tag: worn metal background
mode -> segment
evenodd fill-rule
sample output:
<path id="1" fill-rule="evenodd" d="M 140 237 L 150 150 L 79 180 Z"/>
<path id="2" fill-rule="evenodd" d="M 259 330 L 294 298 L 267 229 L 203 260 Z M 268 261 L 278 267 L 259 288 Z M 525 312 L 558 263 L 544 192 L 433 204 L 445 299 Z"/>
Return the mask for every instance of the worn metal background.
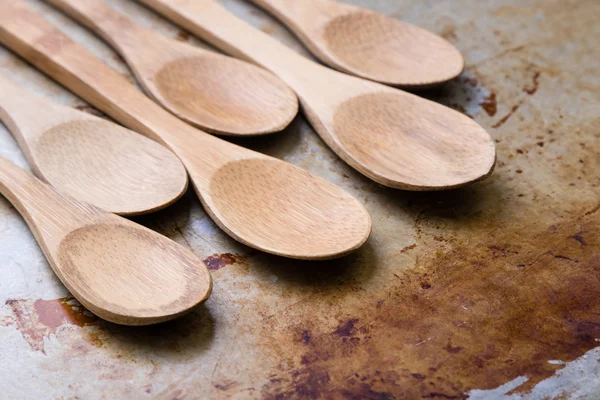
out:
<path id="1" fill-rule="evenodd" d="M 296 262 L 262 254 L 234 242 L 215 227 L 191 192 L 168 210 L 136 220 L 188 246 L 208 263 L 215 281 L 214 293 L 206 305 L 178 321 L 150 328 L 126 328 L 99 321 L 74 302 L 52 272 L 23 220 L 5 200 L 0 201 L 0 399 L 141 399 L 260 398 L 453 399 L 457 398 L 492 399 L 600 398 L 600 90 L 600 2 L 596 0 L 375 0 L 351 1 L 428 28 L 452 41 L 464 53 L 468 67 L 462 76 L 442 89 L 424 94 L 470 115 L 489 131 L 497 144 L 498 164 L 493 177 L 464 189 L 439 193 L 409 193 L 383 188 L 354 172 L 327 149 L 301 116 L 286 131 L 272 137 L 240 141 L 245 145 L 286 160 L 334 182 L 362 200 L 373 216 L 374 230 L 370 241 L 356 254 L 334 262 Z M 26 88 L 91 113 L 97 112 L 0 46 L 0 72 L 9 74 Z M 119 57 L 86 30 L 37 0 L 26 0 L 76 40 L 126 76 L 132 76 Z M 301 52 L 306 53 L 286 30 L 255 8 L 237 0 L 223 1 L 232 11 Z M 139 22 L 169 36 L 198 45 L 194 39 L 141 6 L 125 0 L 110 2 Z M 0 153 L 23 166 L 27 164 L 9 133 L 0 126 Z"/>

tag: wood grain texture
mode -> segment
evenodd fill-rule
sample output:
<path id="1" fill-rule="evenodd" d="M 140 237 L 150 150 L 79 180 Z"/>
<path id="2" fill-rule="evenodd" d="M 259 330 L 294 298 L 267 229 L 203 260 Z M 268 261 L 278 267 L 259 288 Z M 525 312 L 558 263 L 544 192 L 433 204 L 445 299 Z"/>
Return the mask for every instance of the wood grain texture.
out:
<path id="1" fill-rule="evenodd" d="M 27 92 L 7 78 L 0 74 L 0 121 L 4 122 L 16 139 L 37 176 L 64 194 L 111 212 L 128 216 L 144 214 L 161 209 L 173 203 L 185 193 L 188 185 L 187 173 L 177 157 L 158 143 L 108 121 L 43 99 Z"/>
<path id="2" fill-rule="evenodd" d="M 379 183 L 390 187 L 408 190 L 439 190 L 459 187 L 484 178 L 491 174 L 495 163 L 495 147 L 488 133 L 470 118 L 442 105 L 396 89 L 331 70 L 302 57 L 274 39 L 236 18 L 213 0 L 194 1 L 188 0 L 139 0 L 185 28 L 232 55 L 254 62 L 272 71 L 292 87 L 299 96 L 304 113 L 314 128 L 334 152 L 355 169 Z"/>
<path id="3" fill-rule="evenodd" d="M 0 41 L 33 63 L 49 75 L 128 127 L 162 142 L 180 157 L 187 169 L 196 191 L 208 213 L 219 226 L 235 239 L 247 245 L 273 254 L 302 259 L 326 259 L 340 257 L 357 249 L 368 239 L 371 229 L 370 215 L 359 201 L 334 185 L 284 162 L 224 141 L 195 129 L 165 111 L 139 92 L 121 76 L 50 25 L 46 20 L 16 0 L 0 2 Z M 337 230 L 328 230 L 327 241 L 315 233 L 316 227 L 336 226 Z M 230 170 L 250 180 L 233 185 L 229 174 Z M 275 209 L 272 205 L 274 201 L 287 206 Z"/>
<path id="4" fill-rule="evenodd" d="M 272 73 L 248 63 L 172 40 L 138 25 L 106 4 L 104 0 L 45 0 L 96 32 L 114 47 L 124 58 L 147 93 L 158 103 L 185 121 L 210 132 L 230 136 L 253 136 L 281 131 L 291 122 L 298 112 L 298 101 L 293 91 Z"/>
<path id="5" fill-rule="evenodd" d="M 426 30 L 363 8 L 331 0 L 307 0 L 299 1 L 277 0 L 248 0 L 263 8 L 287 26 L 319 60 L 331 67 L 347 73 L 389 85 L 414 88 L 428 87 L 440 84 L 456 77 L 462 72 L 464 65 L 463 57 L 453 45 L 444 39 Z"/>
<path id="6" fill-rule="evenodd" d="M 210 275 L 205 265 L 189 250 L 151 230 L 87 204 L 62 196 L 48 186 L 3 158 L 0 158 L 0 191 L 19 211 L 30 227 L 54 271 L 71 293 L 92 312 L 106 320 L 125 325 L 149 325 L 176 318 L 207 299 L 210 294 L 212 285 Z"/>

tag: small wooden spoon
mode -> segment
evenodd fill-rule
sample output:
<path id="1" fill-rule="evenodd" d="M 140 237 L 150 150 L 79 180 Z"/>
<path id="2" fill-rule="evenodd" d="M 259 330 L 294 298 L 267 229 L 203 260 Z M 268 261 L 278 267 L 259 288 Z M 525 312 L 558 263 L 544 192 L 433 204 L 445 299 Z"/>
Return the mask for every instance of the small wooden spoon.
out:
<path id="1" fill-rule="evenodd" d="M 291 122 L 298 112 L 298 101 L 293 91 L 273 74 L 252 64 L 172 40 L 141 27 L 110 7 L 102 0 L 46 0 L 96 32 L 114 47 L 124 58 L 147 93 L 157 102 L 183 120 L 213 133 L 234 136 L 259 135 L 281 131 Z"/>
<path id="2" fill-rule="evenodd" d="M 161 235 L 144 227 L 90 205 L 62 196 L 50 187 L 0 156 L 0 191 L 22 215 L 30 227 L 54 271 L 68 289 L 85 307 L 102 318 L 115 323 L 127 325 L 149 325 L 173 319 L 185 313 L 209 297 L 212 285 L 210 275 L 206 267 L 191 251 Z"/>
<path id="3" fill-rule="evenodd" d="M 0 42 L 10 48 L 91 103 L 128 127 L 164 143 L 178 155 L 186 167 L 198 195 L 209 214 L 218 225 L 234 238 L 247 245 L 273 254 L 302 259 L 328 259 L 342 256 L 359 248 L 368 239 L 371 229 L 371 220 L 364 206 L 357 200 L 333 184 L 287 163 L 227 142 L 193 128 L 155 104 L 121 76 L 52 26 L 42 17 L 17 0 L 1 0 L 0 5 Z"/>
<path id="4" fill-rule="evenodd" d="M 213 0 L 138 0 L 155 9 L 183 27 L 233 55 L 252 61 L 269 69 L 291 86 L 299 96 L 305 115 L 326 143 L 346 162 L 365 175 L 386 186 L 410 190 L 437 190 L 455 188 L 486 177 L 491 174 L 495 161 L 495 146 L 487 132 L 467 116 L 439 104 L 393 88 L 340 73 L 308 60 L 269 36 L 238 19 Z"/>
<path id="5" fill-rule="evenodd" d="M 369 10 L 331 0 L 304 0 L 300 1 L 280 0 L 249 0 L 263 8 L 277 18 L 296 34 L 312 53 L 324 63 L 343 72 L 389 85 L 416 88 L 428 87 L 442 83 L 458 76 L 464 68 L 464 58 L 453 45 L 444 39 L 424 29 L 383 15 Z"/>
<path id="6" fill-rule="evenodd" d="M 181 162 L 172 152 L 155 142 L 106 120 L 43 99 L 29 93 L 0 74 L 0 121 L 4 122 L 16 139 L 37 176 L 68 196 L 94 205 L 108 211 L 127 216 L 149 213 L 170 205 L 183 195 L 188 185 L 187 174 Z"/>

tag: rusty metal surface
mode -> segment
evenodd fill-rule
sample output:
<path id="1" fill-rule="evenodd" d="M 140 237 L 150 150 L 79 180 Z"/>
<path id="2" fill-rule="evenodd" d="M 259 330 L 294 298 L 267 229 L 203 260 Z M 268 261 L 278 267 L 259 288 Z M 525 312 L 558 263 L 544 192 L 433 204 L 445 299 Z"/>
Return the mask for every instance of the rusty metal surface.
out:
<path id="1" fill-rule="evenodd" d="M 207 304 L 181 320 L 151 328 L 124 328 L 97 320 L 71 299 L 49 267 L 23 220 L 7 202 L 0 198 L 0 397 L 11 399 L 181 399 L 220 398 L 493 399 L 600 398 L 600 112 L 600 46 L 600 3 L 596 0 L 419 0 L 352 0 L 356 3 L 420 25 L 451 39 L 465 55 L 468 68 L 461 77 L 444 88 L 424 94 L 471 115 L 488 130 L 497 143 L 498 163 L 493 177 L 464 189 L 439 193 L 409 193 L 386 189 L 358 175 L 330 152 L 300 116 L 282 135 L 239 142 L 291 162 L 334 182 L 361 199 L 373 216 L 374 230 L 370 241 L 356 254 L 334 262 L 295 262 L 262 254 L 234 242 L 215 227 L 191 192 L 168 210 L 136 220 L 193 249 L 211 268 L 215 283 L 213 295 Z M 0 47 L 0 69 L 34 91 L 89 112 L 96 111 Z M 126 76 L 132 77 L 120 59 L 95 37 L 37 0 L 26 0 L 74 38 Z M 298 42 L 278 24 L 258 10 L 238 0 L 223 1 L 233 12 L 305 54 Z M 189 43 L 200 43 L 142 7 L 125 0 L 111 0 L 115 6 L 143 24 Z M 25 167 L 25 160 L 8 132 L 0 126 L 0 153 Z"/>

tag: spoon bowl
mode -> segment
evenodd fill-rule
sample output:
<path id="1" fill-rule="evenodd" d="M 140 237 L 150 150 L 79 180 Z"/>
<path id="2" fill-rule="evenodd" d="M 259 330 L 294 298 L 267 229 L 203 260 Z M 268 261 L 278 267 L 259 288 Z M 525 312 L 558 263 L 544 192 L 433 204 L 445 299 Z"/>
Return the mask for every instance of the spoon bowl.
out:
<path id="1" fill-rule="evenodd" d="M 464 70 L 464 61 L 457 49 L 444 39 L 424 29 L 370 11 L 362 10 L 335 17 L 327 23 L 322 34 L 322 46 L 327 58 L 327 63 L 344 72 L 367 79 L 394 86 L 424 88 L 442 83 L 458 76 Z"/>
<path id="2" fill-rule="evenodd" d="M 170 39 L 138 25 L 106 4 L 103 0 L 46 0 L 51 4 L 62 10 L 100 35 L 120 53 L 131 68 L 142 87 L 154 100 L 172 113 L 188 123 L 212 133 L 228 136 L 254 136 L 279 132 L 289 125 L 298 112 L 298 101 L 293 91 L 273 74 L 252 64 Z"/>
<path id="3" fill-rule="evenodd" d="M 213 174 L 207 192 L 211 195 L 203 197 L 208 209 L 217 216 L 215 220 L 224 222 L 222 227 L 239 241 L 275 254 L 298 259 L 329 259 L 346 255 L 363 245 L 370 235 L 371 227 L 370 217 L 363 205 L 338 187 L 295 166 L 270 158 L 254 158 L 228 163 Z M 237 230 L 226 229 L 228 225 L 237 227 Z"/>
<path id="4" fill-rule="evenodd" d="M 152 231 L 129 224 L 98 223 L 82 227 L 68 234 L 60 243 L 55 260 L 56 268 L 62 272 L 62 278 L 72 291 L 78 294 L 78 298 L 85 299 L 81 302 L 101 317 L 110 321 L 131 320 L 131 324 L 142 325 L 169 320 L 185 313 L 208 297 L 211 290 L 210 277 L 207 270 L 193 253 L 172 241 Z"/>
<path id="5" fill-rule="evenodd" d="M 55 126 L 42 134 L 32 149 L 32 155 L 35 160 L 41 177 L 60 191 L 70 196 L 121 215 L 136 215 L 156 210 L 170 204 L 186 191 L 187 181 L 184 168 L 177 158 L 157 143 L 146 139 L 137 134 L 107 121 L 77 120 Z"/>
<path id="6" fill-rule="evenodd" d="M 173 203 L 183 195 L 188 185 L 187 174 L 182 164 L 174 154 L 159 144 L 136 133 L 106 120 L 48 101 L 27 92 L 5 77 L 0 76 L 0 121 L 4 122 L 17 140 L 37 176 L 64 194 L 114 213 L 129 216 L 144 214 L 161 209 Z"/>
<path id="7" fill-rule="evenodd" d="M 235 136 L 249 136 L 269 133 L 283 129 L 289 124 L 292 113 L 287 111 L 291 108 L 297 109 L 297 101 L 289 88 L 273 77 L 271 73 L 244 62 L 216 54 L 207 53 L 187 58 L 181 58 L 166 64 L 157 72 L 151 85 L 155 88 L 156 96 L 161 104 L 168 104 L 171 111 L 180 118 L 194 125 L 202 125 L 207 131 Z"/>
<path id="8" fill-rule="evenodd" d="M 484 129 L 461 114 L 434 102 L 429 102 L 428 107 L 420 107 L 419 116 L 410 111 L 414 108 L 415 96 L 395 91 L 380 91 L 350 98 L 337 107 L 333 119 L 332 127 L 339 141 L 338 145 L 344 148 L 344 154 L 351 155 L 348 162 L 364 174 L 385 185 L 410 190 L 428 190 L 451 189 L 486 177 L 492 172 L 495 161 L 495 147 Z M 456 132 L 460 132 L 460 140 L 456 140 Z M 372 158 L 374 153 L 378 155 L 377 159 Z"/>
<path id="9" fill-rule="evenodd" d="M 463 57 L 453 45 L 444 39 L 424 29 L 366 9 L 331 0 L 308 0 L 300 1 L 278 0 L 249 0 L 263 8 L 277 18 L 296 34 L 312 53 L 324 63 L 343 72 L 367 79 L 394 86 L 413 88 L 423 88 L 437 85 L 454 78 L 460 74 L 464 67 Z"/>

